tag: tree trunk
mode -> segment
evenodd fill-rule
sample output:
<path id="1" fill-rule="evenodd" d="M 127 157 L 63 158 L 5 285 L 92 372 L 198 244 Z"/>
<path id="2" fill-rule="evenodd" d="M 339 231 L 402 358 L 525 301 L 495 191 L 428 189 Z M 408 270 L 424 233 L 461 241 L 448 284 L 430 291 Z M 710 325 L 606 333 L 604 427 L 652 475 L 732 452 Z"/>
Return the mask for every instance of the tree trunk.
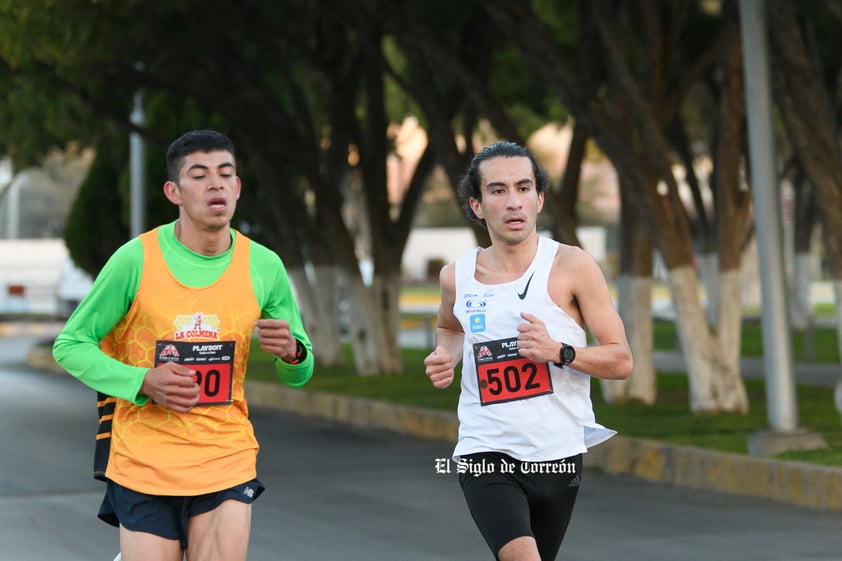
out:
<path id="1" fill-rule="evenodd" d="M 801 252 L 796 254 L 792 284 L 790 304 L 790 322 L 793 328 L 799 330 L 805 330 L 812 324 L 813 316 L 810 294 L 812 282 L 812 271 L 811 266 L 813 258 L 810 253 Z"/>
<path id="2" fill-rule="evenodd" d="M 653 356 L 652 287 L 653 248 L 647 229 L 642 226 L 637 203 L 631 195 L 632 190 L 620 175 L 621 186 L 620 193 L 621 201 L 620 272 L 617 284 L 618 311 L 623 321 L 634 360 L 634 365 L 631 375 L 625 380 L 602 381 L 603 395 L 608 403 L 618 403 L 637 401 L 648 404 L 654 403 L 657 396 L 657 382 Z"/>
<path id="3" fill-rule="evenodd" d="M 397 350 L 397 331 L 387 331 L 386 312 L 374 287 L 384 284 L 375 277 L 371 287 L 365 287 L 361 277 L 350 279 L 347 295 L 351 320 L 349 337 L 352 345 L 355 369 L 358 375 L 363 376 L 401 372 L 400 356 Z"/>
<path id="4" fill-rule="evenodd" d="M 775 30 L 770 36 L 773 87 L 777 104 L 795 153 L 814 189 L 831 278 L 836 288 L 842 281 L 842 160 L 833 124 L 835 120 L 829 100 L 836 97 L 836 92 L 828 94 L 821 78 L 821 70 L 815 67 L 812 61 L 819 58 L 810 53 L 803 33 L 798 24 L 794 7 L 790 0 L 768 0 L 769 27 Z M 837 315 L 842 304 L 837 288 L 836 293 Z M 842 324 L 837 321 L 837 332 Z"/>
<path id="5" fill-rule="evenodd" d="M 836 304 L 836 310 L 835 317 L 837 326 L 842 324 L 842 308 L 839 304 L 842 300 L 842 281 L 838 280 L 833 280 L 833 290 Z M 837 329 L 837 345 L 839 349 L 842 349 L 842 330 Z M 840 353 L 841 358 L 842 353 Z M 842 358 L 840 360 L 842 363 Z"/>
<path id="6" fill-rule="evenodd" d="M 379 354 L 378 360 L 381 365 L 381 371 L 387 373 L 402 373 L 402 365 L 398 337 L 401 327 L 401 318 L 399 306 L 399 300 L 401 284 L 400 270 L 381 275 L 374 275 L 371 290 L 374 295 L 378 318 L 374 328 L 381 333 L 373 338 L 380 342 L 380 347 L 375 351 Z"/>
<path id="7" fill-rule="evenodd" d="M 617 278 L 618 309 L 625 326 L 634 359 L 634 366 L 631 375 L 625 380 L 600 380 L 603 396 L 607 403 L 617 403 L 638 402 L 650 405 L 656 403 L 657 389 L 652 351 L 653 347 L 653 328 L 651 316 L 652 288 L 652 275 L 636 276 L 622 274 Z"/>
<path id="8" fill-rule="evenodd" d="M 341 269 L 334 265 L 320 265 L 314 267 L 314 276 L 318 282 L 311 282 L 303 269 L 299 268 L 288 272 L 297 292 L 300 296 L 298 300 L 307 333 L 311 340 L 316 358 L 320 366 L 341 366 L 346 363 L 342 349 L 342 341 L 339 335 L 337 311 L 340 307 L 339 302 L 339 292 Z"/>
<path id="9" fill-rule="evenodd" d="M 673 297 L 673 304 L 676 310 L 679 340 L 685 356 L 689 380 L 689 398 L 691 410 L 697 413 L 727 412 L 736 413 L 746 413 L 748 409 L 747 395 L 735 363 L 734 356 L 739 356 L 739 351 L 726 353 L 726 346 L 734 348 L 733 341 L 725 346 L 711 336 L 698 295 L 698 281 L 694 267 L 686 266 L 669 270 L 668 278 Z M 723 318 L 733 317 L 735 312 L 729 312 L 728 308 L 740 308 L 724 300 L 720 313 L 720 326 L 724 331 L 730 332 L 725 326 L 726 320 L 730 327 L 734 322 Z M 720 284 L 729 286 L 728 293 L 739 297 L 739 278 L 733 279 L 733 275 L 724 275 Z"/>
<path id="10" fill-rule="evenodd" d="M 793 297 L 789 300 L 790 308 L 790 323 L 795 330 L 810 331 L 812 327 L 813 317 L 813 312 L 810 300 L 810 290 L 812 285 L 814 269 L 813 265 L 814 259 L 812 255 L 813 235 L 815 229 L 815 200 L 812 187 L 802 173 L 799 164 L 797 173 L 792 181 L 794 194 L 794 210 L 793 245 L 794 249 L 793 270 L 791 277 L 791 293 Z"/>
<path id="11" fill-rule="evenodd" d="M 717 314 L 716 333 L 714 344 L 717 349 L 721 349 L 721 358 L 723 369 L 714 380 L 720 404 L 725 412 L 748 413 L 748 398 L 744 383 L 740 375 L 741 341 L 743 315 L 741 301 L 742 284 L 740 268 L 719 273 L 718 294 L 719 305 Z"/>

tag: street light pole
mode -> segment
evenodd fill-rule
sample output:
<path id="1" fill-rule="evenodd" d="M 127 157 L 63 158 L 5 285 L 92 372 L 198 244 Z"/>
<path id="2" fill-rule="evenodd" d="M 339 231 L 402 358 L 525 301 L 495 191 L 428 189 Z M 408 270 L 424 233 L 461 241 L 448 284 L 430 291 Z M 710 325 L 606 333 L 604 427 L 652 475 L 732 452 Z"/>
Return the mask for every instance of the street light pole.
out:
<path id="1" fill-rule="evenodd" d="M 145 230 L 145 144 L 140 134 L 133 131 L 130 135 L 130 234 L 133 239 Z M 145 118 L 143 106 L 143 95 L 139 89 L 134 96 L 133 109 L 130 118 L 132 124 L 139 128 L 143 126 Z M 137 69 L 143 68 L 138 64 Z"/>
<path id="2" fill-rule="evenodd" d="M 740 0 L 741 31 L 742 35 L 751 179 L 761 278 L 762 308 L 762 332 L 769 430 L 756 433 L 749 437 L 749 452 L 768 456 L 787 450 L 816 448 L 826 445 L 820 436 L 799 427 L 793 371 L 792 350 L 788 326 L 782 250 L 780 205 L 773 138 L 765 0 Z"/>

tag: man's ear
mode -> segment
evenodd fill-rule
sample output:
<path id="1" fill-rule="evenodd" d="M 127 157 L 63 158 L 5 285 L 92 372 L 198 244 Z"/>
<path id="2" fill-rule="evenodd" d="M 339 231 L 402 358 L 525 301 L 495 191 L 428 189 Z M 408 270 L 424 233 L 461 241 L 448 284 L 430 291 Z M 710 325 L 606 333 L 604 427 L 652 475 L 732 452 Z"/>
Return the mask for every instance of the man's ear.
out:
<path id="1" fill-rule="evenodd" d="M 176 183 L 172 181 L 167 181 L 163 186 L 163 191 L 168 200 L 176 205 L 180 205 L 181 203 L 180 189 Z"/>
<path id="2" fill-rule="evenodd" d="M 471 209 L 478 219 L 484 220 L 481 209 L 481 201 L 473 197 L 469 197 L 469 205 Z"/>
<path id="3" fill-rule="evenodd" d="M 239 176 L 236 176 L 237 188 L 236 195 L 236 199 L 239 200 L 241 192 L 241 180 Z"/>
<path id="4" fill-rule="evenodd" d="M 540 213 L 543 207 L 545 199 L 545 191 L 544 193 L 543 191 L 538 193 L 537 213 Z"/>

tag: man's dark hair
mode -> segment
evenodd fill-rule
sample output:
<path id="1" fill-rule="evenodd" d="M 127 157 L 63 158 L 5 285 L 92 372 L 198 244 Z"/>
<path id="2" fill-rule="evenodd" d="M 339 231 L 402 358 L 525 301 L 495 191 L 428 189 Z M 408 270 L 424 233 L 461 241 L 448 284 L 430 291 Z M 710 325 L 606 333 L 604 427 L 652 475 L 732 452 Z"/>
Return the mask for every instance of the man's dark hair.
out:
<path id="1" fill-rule="evenodd" d="M 470 198 L 482 201 L 481 181 L 479 167 L 486 160 L 497 157 L 527 157 L 531 162 L 537 193 L 544 193 L 549 186 L 549 177 L 547 172 L 537 161 L 531 152 L 526 148 L 516 143 L 507 141 L 499 141 L 485 147 L 475 155 L 465 175 L 461 180 L 458 187 L 458 194 L 460 203 L 468 218 L 477 223 L 485 225 L 485 221 L 478 218 L 470 207 Z"/>
<path id="2" fill-rule="evenodd" d="M 167 171 L 169 180 L 177 182 L 179 177 L 179 173 L 185 157 L 196 152 L 228 151 L 235 158 L 235 152 L 233 144 L 226 135 L 212 130 L 195 130 L 186 133 L 171 143 L 167 151 Z"/>

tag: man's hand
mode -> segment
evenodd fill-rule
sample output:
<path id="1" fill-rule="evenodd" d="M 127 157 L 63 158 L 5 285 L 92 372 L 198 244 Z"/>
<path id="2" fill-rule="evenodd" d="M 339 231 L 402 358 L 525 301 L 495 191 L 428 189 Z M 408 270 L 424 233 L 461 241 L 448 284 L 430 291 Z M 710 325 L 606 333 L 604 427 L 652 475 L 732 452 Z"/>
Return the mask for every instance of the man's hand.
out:
<path id="1" fill-rule="evenodd" d="M 424 359 L 425 369 L 425 373 L 430 379 L 434 387 L 441 389 L 448 387 L 452 382 L 454 378 L 454 370 L 451 356 L 447 349 L 440 345 Z"/>
<path id="2" fill-rule="evenodd" d="M 256 322 L 260 345 L 263 350 L 272 354 L 280 358 L 286 362 L 293 362 L 296 358 L 297 344 L 295 338 L 291 332 L 289 322 L 281 319 L 261 319 Z"/>
<path id="3" fill-rule="evenodd" d="M 195 378 L 196 372 L 184 366 L 172 362 L 168 362 L 147 371 L 141 389 L 141 393 L 147 396 L 157 404 L 180 413 L 185 413 L 189 411 L 198 403 L 200 395 L 199 388 Z"/>
<path id="4" fill-rule="evenodd" d="M 535 362 L 555 362 L 559 360 L 560 343 L 552 339 L 547 331 L 545 323 L 536 316 L 523 312 L 519 315 L 526 321 L 517 326 L 518 334 L 517 338 L 519 354 L 524 357 Z"/>

